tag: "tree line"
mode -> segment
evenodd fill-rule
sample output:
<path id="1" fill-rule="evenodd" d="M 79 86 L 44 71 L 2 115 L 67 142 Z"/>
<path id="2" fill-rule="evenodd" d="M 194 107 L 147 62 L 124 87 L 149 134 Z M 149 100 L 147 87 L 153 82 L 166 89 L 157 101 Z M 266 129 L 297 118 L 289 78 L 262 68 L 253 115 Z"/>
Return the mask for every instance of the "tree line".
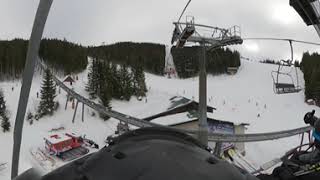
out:
<path id="1" fill-rule="evenodd" d="M 165 56 L 165 45 L 149 43 L 144 43 L 124 42 L 120 42 L 114 44 L 95 47 L 89 47 L 89 56 L 93 57 L 97 59 L 103 59 L 108 61 L 115 62 L 121 64 L 126 64 L 132 66 L 137 63 L 142 64 L 144 71 L 158 75 L 163 75 L 164 64 Z"/>
<path id="2" fill-rule="evenodd" d="M 0 41 L 0 81 L 3 80 L 11 79 L 20 78 L 24 67 L 27 50 L 27 41 L 26 41 L 22 39 L 15 39 L 11 41 Z"/>
<path id="3" fill-rule="evenodd" d="M 47 63 L 57 71 L 61 71 L 65 74 L 76 73 L 85 69 L 87 65 L 87 57 L 89 56 L 98 59 L 102 59 L 111 62 L 132 66 L 138 63 L 142 65 L 144 71 L 158 75 L 163 75 L 163 73 L 165 62 L 165 46 L 161 44 L 145 43 L 123 42 L 108 45 L 87 47 L 64 40 L 54 39 L 43 39 L 40 46 L 39 55 Z M 28 41 L 21 39 L 16 39 L 9 41 L 0 41 L 0 80 L 11 78 L 20 78 L 25 63 Z M 198 47 L 187 47 L 180 49 L 172 48 L 171 51 L 179 76 L 185 78 L 197 75 L 199 63 L 198 62 L 200 57 Z M 211 74 L 217 74 L 226 73 L 228 67 L 236 67 L 240 66 L 240 57 L 239 52 L 231 50 L 227 48 L 221 48 L 207 54 L 207 71 Z"/>
<path id="4" fill-rule="evenodd" d="M 79 72 L 85 69 L 87 65 L 87 48 L 77 44 L 71 43 L 65 40 L 51 39 L 42 39 L 39 53 L 39 57 L 46 61 L 50 65 L 58 71 L 62 71 L 66 74 Z M 8 41 L 6 40 L 0 40 L 0 81 L 3 80 L 17 79 L 21 77 L 25 63 L 27 51 L 28 44 L 28 40 L 18 39 Z"/>
<path id="5" fill-rule="evenodd" d="M 83 71 L 87 66 L 87 48 L 77 44 L 66 41 L 68 40 L 50 39 L 42 39 L 41 44 L 39 52 L 39 56 L 56 70 L 61 71 L 63 71 L 65 75 L 69 74 L 76 73 Z"/>
<path id="6" fill-rule="evenodd" d="M 201 47 L 195 47 L 173 48 L 172 47 L 171 51 L 177 72 L 181 78 L 188 78 L 197 75 L 199 70 L 199 58 L 201 58 Z M 233 51 L 228 48 L 219 48 L 214 51 L 206 52 L 206 65 L 208 74 L 216 75 L 220 74 L 227 73 L 227 67 L 238 67 L 241 65 L 240 60 L 240 53 L 236 51 Z"/>
<path id="7" fill-rule="evenodd" d="M 304 52 L 303 55 L 302 60 L 300 64 L 300 67 L 304 74 L 305 86 L 305 96 L 306 100 L 310 99 L 314 99 L 319 107 L 320 103 L 320 54 L 316 53 L 314 53 Z"/>
<path id="8" fill-rule="evenodd" d="M 274 64 L 279 65 L 280 63 L 280 61 L 285 61 L 289 62 L 292 60 L 288 59 L 290 60 L 282 60 L 284 59 L 280 60 L 274 60 L 270 59 L 267 59 L 259 61 L 261 63 L 270 64 Z M 300 67 L 300 62 L 297 60 L 295 60 L 293 64 L 295 67 Z M 284 64 L 287 66 L 289 65 Z"/>

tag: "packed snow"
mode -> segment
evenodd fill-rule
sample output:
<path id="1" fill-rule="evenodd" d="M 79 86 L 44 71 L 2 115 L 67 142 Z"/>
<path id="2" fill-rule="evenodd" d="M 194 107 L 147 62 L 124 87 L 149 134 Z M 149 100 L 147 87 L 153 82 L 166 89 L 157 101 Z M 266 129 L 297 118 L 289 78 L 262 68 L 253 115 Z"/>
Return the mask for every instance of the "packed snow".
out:
<path id="1" fill-rule="evenodd" d="M 249 123 L 247 133 L 252 133 L 267 132 L 291 129 L 305 126 L 302 119 L 305 113 L 313 109 L 317 112 L 320 110 L 318 107 L 305 104 L 303 91 L 293 94 L 276 95 L 273 91 L 273 84 L 271 76 L 271 71 L 278 68 L 274 65 L 243 61 L 237 74 L 233 75 L 208 76 L 208 105 L 217 108 L 213 114 L 208 115 L 216 119 L 238 123 Z M 43 137 L 47 136 L 52 129 L 65 128 L 64 132 L 73 132 L 80 135 L 85 135 L 89 138 L 95 141 L 102 147 L 107 136 L 111 135 L 115 132 L 118 121 L 112 118 L 106 121 L 101 120 L 98 114 L 89 108 L 85 106 L 84 117 L 84 122 L 81 121 L 81 114 L 82 106 L 80 105 L 77 112 L 74 125 L 72 121 L 74 110 L 70 101 L 66 111 L 64 108 L 66 101 L 66 93 L 61 90 L 60 94 L 58 87 L 56 100 L 59 101 L 60 106 L 57 112 L 52 116 L 47 116 L 35 122 L 31 126 L 26 120 L 24 124 L 20 163 L 20 173 L 36 164 L 30 154 L 30 149 L 44 146 Z M 146 82 L 148 89 L 147 97 L 139 101 L 133 96 L 129 102 L 125 101 L 113 100 L 112 105 L 113 109 L 131 116 L 141 118 L 150 116 L 161 112 L 167 109 L 170 105 L 170 99 L 174 96 L 182 96 L 198 101 L 198 78 L 180 79 L 170 79 L 160 76 L 150 74 L 146 74 Z M 4 162 L 8 162 L 8 168 L 0 172 L 0 180 L 9 180 L 10 176 L 13 140 L 13 128 L 21 85 L 21 81 L 10 81 L 8 82 L 0 82 L 0 86 L 4 93 L 8 109 L 10 112 L 11 132 L 7 133 L 0 132 L 0 142 L 1 146 L 0 151 L 0 163 Z M 300 137 L 296 136 L 279 140 L 251 143 L 246 144 L 246 157 L 258 165 L 280 156 L 287 151 L 300 143 Z M 38 72 L 33 81 L 27 112 L 35 113 L 40 100 L 37 96 L 37 91 L 40 95 L 41 76 Z M 87 69 L 78 75 L 78 79 L 73 85 L 74 90 L 83 96 L 88 97 L 85 87 L 87 80 Z M 168 124 L 178 122 L 187 117 L 183 114 L 181 115 L 169 116 L 161 119 L 161 123 Z M 299 70 L 300 83 L 304 83 L 302 74 Z"/>

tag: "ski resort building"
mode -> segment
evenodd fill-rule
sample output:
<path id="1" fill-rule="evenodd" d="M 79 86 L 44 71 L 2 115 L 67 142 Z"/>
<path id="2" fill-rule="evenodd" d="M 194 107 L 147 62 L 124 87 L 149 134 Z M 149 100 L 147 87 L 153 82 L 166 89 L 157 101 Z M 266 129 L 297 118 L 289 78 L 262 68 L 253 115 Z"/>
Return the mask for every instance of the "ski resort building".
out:
<path id="1" fill-rule="evenodd" d="M 197 102 L 182 96 L 175 96 L 170 99 L 170 104 L 167 110 L 151 116 L 143 118 L 144 120 L 149 121 L 163 125 L 169 126 L 180 129 L 197 131 L 199 127 L 199 118 L 198 111 L 199 103 Z M 236 124 L 232 122 L 224 121 L 215 119 L 211 114 L 216 109 L 215 107 L 207 106 L 207 118 L 208 128 L 209 132 L 214 133 L 237 134 L 244 134 L 246 129 L 249 124 L 244 123 Z M 222 143 L 222 149 L 223 151 L 230 148 L 235 147 L 241 154 L 245 155 L 245 147 L 244 143 Z M 215 146 L 214 142 L 213 144 L 210 144 L 211 148 Z"/>
<path id="2" fill-rule="evenodd" d="M 68 75 L 64 78 L 63 82 L 65 83 L 69 83 L 71 85 L 76 81 L 70 76 L 72 75 Z"/>
<path id="3" fill-rule="evenodd" d="M 227 73 L 231 75 L 233 75 L 237 73 L 238 71 L 238 67 L 227 67 Z"/>
<path id="4" fill-rule="evenodd" d="M 72 134 L 66 133 L 62 133 L 64 134 L 55 134 L 44 138 L 45 142 L 45 147 L 46 149 L 50 154 L 59 155 L 62 153 L 72 149 L 80 147 L 82 144 L 81 137 L 74 135 L 76 134 L 70 133 Z"/>

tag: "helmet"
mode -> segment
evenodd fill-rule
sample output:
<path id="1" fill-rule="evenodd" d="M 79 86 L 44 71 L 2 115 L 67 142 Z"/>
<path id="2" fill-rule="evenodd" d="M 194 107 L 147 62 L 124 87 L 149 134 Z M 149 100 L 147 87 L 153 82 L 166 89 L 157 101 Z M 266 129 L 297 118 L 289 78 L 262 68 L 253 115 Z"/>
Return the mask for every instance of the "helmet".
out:
<path id="1" fill-rule="evenodd" d="M 315 110 L 312 110 L 312 111 L 305 114 L 304 118 L 304 122 L 307 124 L 311 124 L 313 127 L 315 119 L 314 114 L 315 114 Z"/>

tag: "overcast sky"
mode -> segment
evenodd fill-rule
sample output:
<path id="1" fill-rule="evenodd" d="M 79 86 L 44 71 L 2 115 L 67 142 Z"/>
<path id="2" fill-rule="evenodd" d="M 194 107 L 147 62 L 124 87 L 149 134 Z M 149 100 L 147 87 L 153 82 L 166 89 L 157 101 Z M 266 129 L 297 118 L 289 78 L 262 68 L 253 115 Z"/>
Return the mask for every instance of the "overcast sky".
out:
<path id="1" fill-rule="evenodd" d="M 188 0 L 54 0 L 48 19 L 44 35 L 46 37 L 65 38 L 70 41 L 76 42 L 85 45 L 99 45 L 103 43 L 112 43 L 121 41 L 152 42 L 170 44 L 173 27 L 172 22 L 177 20 L 183 8 Z M 185 14 L 194 16 L 197 23 L 227 28 L 234 25 L 239 25 L 242 30 L 242 37 L 265 37 L 290 38 L 307 41 L 320 42 L 316 32 L 313 27 L 307 27 L 299 16 L 289 4 L 289 0 L 192 0 Z M 35 13 L 40 0 L 1 0 L 0 11 L 0 39 L 11 39 L 16 37 L 25 38 L 29 38 Z M 278 59 L 282 58 L 288 59 L 290 54 L 289 43 L 285 42 L 249 41 L 245 41 L 244 44 L 237 48 L 243 56 L 259 60 L 268 57 Z M 310 45 L 298 44 L 294 44 L 295 54 L 296 59 L 301 58 L 302 52 L 308 50 L 313 51 L 320 50 L 320 47 Z"/>

